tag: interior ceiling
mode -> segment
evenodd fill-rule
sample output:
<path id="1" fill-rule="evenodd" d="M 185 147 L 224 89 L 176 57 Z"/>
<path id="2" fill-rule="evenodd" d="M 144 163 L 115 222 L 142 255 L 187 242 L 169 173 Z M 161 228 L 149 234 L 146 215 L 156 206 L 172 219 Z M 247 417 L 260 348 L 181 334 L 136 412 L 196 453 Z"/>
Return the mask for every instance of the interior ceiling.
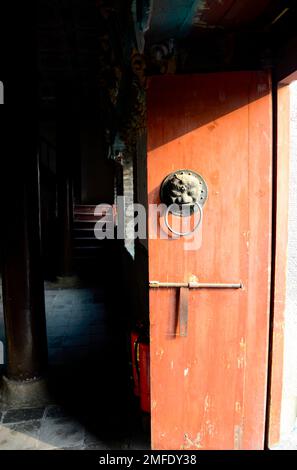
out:
<path id="1" fill-rule="evenodd" d="M 113 41 L 118 43 L 124 54 L 125 35 L 130 34 L 129 41 L 133 40 L 131 9 L 133 4 L 139 3 L 150 19 L 150 25 L 145 34 L 146 51 L 150 50 L 151 46 L 173 39 L 180 41 L 183 47 L 195 52 L 195 62 L 190 54 L 189 65 L 195 64 L 193 70 L 209 69 L 211 64 L 220 63 L 220 47 L 231 49 L 228 42 L 224 45 L 224 37 L 221 41 L 221 34 L 236 33 L 234 40 L 239 51 L 237 56 L 246 60 L 247 52 L 238 39 L 238 34 L 245 33 L 245 42 L 250 49 L 249 53 L 251 57 L 258 54 L 263 45 L 263 35 L 259 40 L 257 33 L 274 32 L 278 42 L 285 41 L 289 34 L 296 34 L 296 21 L 297 0 L 292 0 L 40 0 L 38 4 L 38 28 L 39 66 L 41 94 L 46 102 L 50 103 L 54 96 L 54 84 L 62 78 L 74 78 L 79 83 L 85 95 L 92 97 L 92 90 L 97 86 L 98 78 L 102 65 L 99 60 L 102 53 L 101 37 L 107 34 Z M 113 21 L 107 20 L 108 34 L 102 26 L 102 18 L 108 17 L 111 13 Z M 201 34 L 207 34 L 207 41 L 201 40 Z M 240 61 L 237 66 L 246 66 L 247 62 L 243 65 Z"/>
<path id="2" fill-rule="evenodd" d="M 267 30 L 285 15 L 288 14 L 292 2 L 284 0 L 153 0 L 152 18 L 150 29 L 147 36 L 150 42 L 165 40 L 171 38 L 182 38 L 186 36 L 193 36 L 202 32 L 217 30 L 226 31 L 247 30 Z"/>
<path id="3" fill-rule="evenodd" d="M 106 10 L 117 12 L 119 18 L 124 22 L 128 23 L 128 18 L 124 18 L 131 9 L 132 4 L 137 2 L 151 8 L 151 16 L 150 26 L 145 35 L 145 41 L 148 47 L 155 44 L 171 39 L 179 40 L 187 38 L 193 47 L 196 43 L 195 38 L 203 33 L 228 32 L 268 32 L 278 27 L 280 23 L 285 25 L 283 29 L 287 32 L 287 23 L 291 21 L 290 29 L 296 30 L 292 12 L 297 9 L 297 0 L 291 0 L 40 0 L 38 14 L 38 23 L 39 48 L 43 68 L 54 69 L 66 68 L 71 69 L 75 67 L 83 71 L 87 71 L 95 67 L 98 60 L 98 43 L 101 32 L 98 22 L 98 12 Z"/>

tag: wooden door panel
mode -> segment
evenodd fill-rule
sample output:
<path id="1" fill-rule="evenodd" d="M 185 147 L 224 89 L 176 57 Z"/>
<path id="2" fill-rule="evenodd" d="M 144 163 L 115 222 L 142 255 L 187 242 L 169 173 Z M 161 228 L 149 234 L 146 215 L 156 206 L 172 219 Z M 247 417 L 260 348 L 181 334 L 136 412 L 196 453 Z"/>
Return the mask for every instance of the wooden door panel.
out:
<path id="1" fill-rule="evenodd" d="M 227 449 L 262 448 L 264 436 L 267 369 L 271 212 L 271 98 L 268 74 L 252 72 L 218 74 L 156 77 L 151 80 L 148 93 L 148 203 L 159 203 L 160 185 L 167 174 L 182 168 L 188 168 L 202 175 L 207 182 L 209 195 L 205 205 L 200 248 L 193 251 L 184 251 L 184 239 L 173 240 L 149 239 L 149 275 L 151 280 L 168 281 L 189 281 L 194 274 L 201 282 L 244 282 L 243 290 L 190 290 L 189 298 L 188 337 L 179 337 L 176 333 L 177 289 L 150 289 L 152 416 L 152 446 L 157 449 Z"/>

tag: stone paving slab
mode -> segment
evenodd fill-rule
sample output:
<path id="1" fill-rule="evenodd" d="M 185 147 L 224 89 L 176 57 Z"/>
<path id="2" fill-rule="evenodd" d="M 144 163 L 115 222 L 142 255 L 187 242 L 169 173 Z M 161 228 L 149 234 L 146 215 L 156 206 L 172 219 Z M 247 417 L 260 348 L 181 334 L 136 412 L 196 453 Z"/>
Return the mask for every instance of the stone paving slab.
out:
<path id="1" fill-rule="evenodd" d="M 84 443 L 84 447 L 87 449 L 95 448 L 98 450 L 110 450 L 110 448 L 106 443 L 101 440 L 94 434 L 90 432 L 86 431 L 85 436 Z"/>
<path id="2" fill-rule="evenodd" d="M 63 417 L 64 418 L 68 416 L 68 414 L 64 408 L 58 405 L 50 405 L 52 406 L 48 406 L 45 412 L 44 418 L 59 418 Z"/>
<path id="3" fill-rule="evenodd" d="M 41 421 L 37 420 L 33 421 L 28 421 L 28 422 L 9 425 L 5 425 L 1 424 L 0 429 L 0 450 L 22 450 L 35 449 L 37 448 L 39 431 L 40 431 Z"/>
<path id="4" fill-rule="evenodd" d="M 79 445 L 83 446 L 84 440 L 84 436 L 85 432 L 84 427 L 77 422 L 68 418 L 48 418 L 42 422 L 39 439 L 42 442 L 48 445 L 58 448 L 71 447 Z"/>
<path id="5" fill-rule="evenodd" d="M 97 444 L 85 445 L 83 449 L 81 450 L 102 450 L 106 451 L 107 450 L 111 450 L 103 443 L 99 443 Z"/>
<path id="6" fill-rule="evenodd" d="M 3 413 L 4 418 L 9 412 L 10 419 L 22 419 L 25 421 L 12 423 L 0 423 L 0 450 L 94 450 L 114 450 L 137 449 L 149 449 L 147 440 L 141 432 L 129 437 L 125 435 L 114 438 L 110 436 L 103 437 L 105 432 L 101 428 L 100 437 L 95 433 L 70 416 L 64 408 L 58 405 L 50 405 L 44 409 L 40 408 L 19 410 L 11 410 Z M 41 419 L 29 419 L 37 416 L 42 416 Z M 98 428 L 97 420 L 96 424 Z"/>
<path id="7" fill-rule="evenodd" d="M 46 408 L 42 407 L 40 408 L 30 408 L 13 410 L 9 410 L 3 413 L 2 423 L 4 424 L 24 422 L 25 421 L 33 420 L 42 419 L 43 416 Z"/>

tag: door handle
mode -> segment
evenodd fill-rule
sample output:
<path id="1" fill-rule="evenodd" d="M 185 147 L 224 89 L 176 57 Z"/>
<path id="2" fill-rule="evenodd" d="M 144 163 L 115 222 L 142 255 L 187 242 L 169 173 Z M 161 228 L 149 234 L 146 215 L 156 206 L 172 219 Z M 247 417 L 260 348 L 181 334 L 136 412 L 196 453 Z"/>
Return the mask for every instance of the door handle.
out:
<path id="1" fill-rule="evenodd" d="M 149 287 L 154 288 L 175 288 L 179 289 L 178 311 L 179 325 L 179 336 L 186 337 L 188 330 L 188 297 L 189 289 L 243 289 L 243 282 L 235 283 L 201 283 L 197 281 L 191 282 L 171 282 L 149 281 Z"/>
<path id="2" fill-rule="evenodd" d="M 160 188 L 160 199 L 167 207 L 164 219 L 165 224 L 169 231 L 178 236 L 187 236 L 198 230 L 198 229 L 202 223 L 203 215 L 203 206 L 207 199 L 208 190 L 206 182 L 200 174 L 188 169 L 183 169 L 170 173 L 163 181 Z M 176 216 L 185 217 L 189 216 L 198 211 L 199 213 L 199 220 L 195 224 L 194 228 L 183 232 L 175 230 L 169 223 L 169 215 L 170 213 Z"/>

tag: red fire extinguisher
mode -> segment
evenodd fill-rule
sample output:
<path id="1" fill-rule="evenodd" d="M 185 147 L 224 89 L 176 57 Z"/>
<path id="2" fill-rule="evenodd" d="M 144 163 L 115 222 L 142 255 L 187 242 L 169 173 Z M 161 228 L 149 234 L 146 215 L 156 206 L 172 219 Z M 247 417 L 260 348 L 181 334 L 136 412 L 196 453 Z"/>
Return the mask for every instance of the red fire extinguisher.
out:
<path id="1" fill-rule="evenodd" d="M 138 340 L 139 336 L 139 332 L 137 331 L 132 331 L 131 334 L 131 351 L 132 365 L 133 387 L 133 391 L 134 395 L 138 397 L 140 395 L 139 386 L 139 344 Z"/>
<path id="2" fill-rule="evenodd" d="M 140 398 L 140 407 L 143 412 L 150 413 L 150 364 L 149 341 L 148 335 L 147 335 L 142 328 L 140 331 L 132 331 L 131 336 L 132 369 L 133 372 L 134 394 Z"/>
<path id="3" fill-rule="evenodd" d="M 139 344 L 139 362 L 140 392 L 140 407 L 143 412 L 150 413 L 150 359 L 149 342 L 144 339 Z"/>

